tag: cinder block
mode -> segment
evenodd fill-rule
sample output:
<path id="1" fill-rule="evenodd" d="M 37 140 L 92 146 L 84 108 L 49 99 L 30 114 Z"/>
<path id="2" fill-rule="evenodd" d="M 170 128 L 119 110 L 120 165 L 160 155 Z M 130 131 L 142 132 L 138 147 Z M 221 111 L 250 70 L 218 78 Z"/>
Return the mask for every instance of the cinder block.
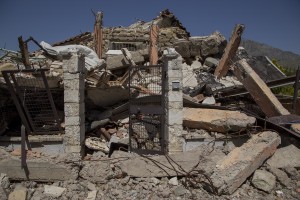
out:
<path id="1" fill-rule="evenodd" d="M 173 102 L 183 102 L 183 93 L 180 91 L 171 91 L 167 94 L 169 94 L 168 96 L 169 104 L 171 104 Z"/>
<path id="2" fill-rule="evenodd" d="M 168 124 L 169 126 L 176 125 L 182 125 L 183 119 L 183 110 L 181 109 L 169 109 L 168 118 Z"/>
<path id="3" fill-rule="evenodd" d="M 76 78 L 68 80 L 69 79 L 64 79 L 64 90 L 82 90 L 86 87 L 85 86 L 84 78 L 82 76 L 84 75 L 77 75 L 82 77 L 78 78 Z"/>
<path id="4" fill-rule="evenodd" d="M 73 73 L 80 73 L 85 71 L 85 60 L 84 55 L 79 55 L 75 53 L 72 53 L 71 56 L 68 57 L 63 60 L 63 70 L 64 72 Z"/>
<path id="5" fill-rule="evenodd" d="M 84 115 L 85 111 L 85 105 L 82 101 L 81 103 L 65 103 L 64 106 L 65 117 L 81 116 Z"/>
<path id="6" fill-rule="evenodd" d="M 65 126 L 67 129 L 67 126 L 79 126 L 83 124 L 84 124 L 85 120 L 85 119 L 84 115 L 80 115 L 82 116 L 67 117 L 65 117 Z"/>
<path id="7" fill-rule="evenodd" d="M 183 74 L 181 70 L 168 70 L 168 77 L 171 78 L 178 78 L 176 79 L 181 78 L 182 78 Z"/>
<path id="8" fill-rule="evenodd" d="M 67 103 L 80 103 L 84 102 L 84 89 L 79 89 L 81 90 L 65 90 L 64 93 L 64 102 Z"/>

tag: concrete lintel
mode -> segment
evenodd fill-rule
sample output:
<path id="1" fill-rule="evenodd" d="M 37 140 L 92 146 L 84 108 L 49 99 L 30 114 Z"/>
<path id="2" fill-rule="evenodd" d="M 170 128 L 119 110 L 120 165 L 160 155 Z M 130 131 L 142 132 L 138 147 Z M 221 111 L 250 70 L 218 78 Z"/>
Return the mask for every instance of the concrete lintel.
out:
<path id="1" fill-rule="evenodd" d="M 248 142 L 241 146 L 234 149 L 223 159 L 218 162 L 216 166 L 216 169 L 211 177 L 213 185 L 219 194 L 232 194 L 235 190 L 239 188 L 244 181 L 258 168 L 262 165 L 264 161 L 272 155 L 273 155 L 281 141 L 280 136 L 276 132 L 267 131 L 256 134 L 252 137 Z"/>
<path id="2" fill-rule="evenodd" d="M 266 84 L 256 73 L 250 66 L 247 62 L 246 59 L 243 59 L 239 61 L 234 65 L 233 64 L 234 69 L 234 73 L 238 79 L 243 85 L 251 95 L 255 101 L 260 107 L 265 114 L 269 117 L 271 117 L 290 114 L 282 105 L 272 92 L 268 86 Z"/>
<path id="3" fill-rule="evenodd" d="M 49 182 L 70 180 L 75 180 L 77 177 L 77 173 L 74 173 L 75 169 L 74 167 L 71 171 L 71 169 L 69 169 L 65 166 L 57 164 L 53 164 L 48 162 L 43 162 L 27 161 L 27 166 L 28 170 L 26 173 L 26 170 L 21 168 L 21 160 L 17 159 L 8 159 L 4 160 L 0 160 L 0 169 L 1 173 L 6 173 L 10 180 L 23 180 L 42 181 Z"/>

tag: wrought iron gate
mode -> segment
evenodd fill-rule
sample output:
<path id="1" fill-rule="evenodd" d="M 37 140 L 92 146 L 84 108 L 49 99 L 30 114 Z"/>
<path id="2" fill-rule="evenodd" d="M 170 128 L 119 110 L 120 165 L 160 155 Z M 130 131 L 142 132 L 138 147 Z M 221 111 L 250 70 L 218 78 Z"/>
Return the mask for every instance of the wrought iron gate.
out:
<path id="1" fill-rule="evenodd" d="M 57 112 L 48 84 L 45 73 L 49 69 L 27 69 L 23 70 L 10 70 L 2 71 L 2 73 L 15 105 L 17 109 L 23 124 L 28 132 L 32 134 L 53 134 L 61 131 L 60 121 Z"/>
<path id="2" fill-rule="evenodd" d="M 167 143 L 167 138 L 165 122 L 166 111 L 165 92 L 165 86 L 166 72 L 163 66 L 157 65 L 159 66 L 134 66 L 129 69 L 129 92 L 130 96 L 129 105 L 129 145 L 130 151 L 148 154 L 162 154 L 166 153 Z"/>

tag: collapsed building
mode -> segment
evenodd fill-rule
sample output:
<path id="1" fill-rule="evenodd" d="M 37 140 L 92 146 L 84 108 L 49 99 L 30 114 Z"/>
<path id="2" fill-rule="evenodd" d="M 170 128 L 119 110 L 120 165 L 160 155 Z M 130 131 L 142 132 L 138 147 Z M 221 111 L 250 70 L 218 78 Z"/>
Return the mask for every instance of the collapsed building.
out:
<path id="1" fill-rule="evenodd" d="M 144 177 L 153 178 L 172 177 L 168 184 L 178 187 L 177 177 L 185 178 L 185 188 L 202 188 L 216 195 L 232 195 L 250 176 L 254 186 L 272 195 L 275 185 L 264 187 L 254 181 L 263 182 L 261 173 L 274 175 L 292 171 L 299 174 L 299 136 L 298 119 L 299 109 L 297 96 L 293 98 L 277 97 L 269 89 L 295 83 L 295 89 L 298 83 L 295 76 L 287 77 L 266 57 L 252 57 L 239 45 L 245 25 L 236 25 L 228 42 L 220 32 L 215 32 L 208 36 L 192 36 L 175 16 L 167 10 L 163 10 L 157 18 L 149 22 L 139 21 L 127 27 L 119 27 L 107 28 L 102 26 L 103 13 L 97 13 L 94 30 L 51 45 L 45 42 L 38 43 L 33 38 L 23 41 L 22 37 L 19 38 L 21 53 L 7 50 L 1 58 L 0 91 L 0 143 L 3 148 L 0 169 L 11 180 L 27 180 L 49 182 L 85 179 L 96 185 L 106 183 L 111 179 Z M 282 149 L 291 149 L 297 154 L 290 158 L 294 161 L 291 165 L 277 166 L 275 154 Z M 28 52 L 27 45 L 31 40 L 42 49 L 32 53 Z M 64 194 L 62 189 L 59 197 Z M 113 159 L 107 161 L 107 156 Z"/>

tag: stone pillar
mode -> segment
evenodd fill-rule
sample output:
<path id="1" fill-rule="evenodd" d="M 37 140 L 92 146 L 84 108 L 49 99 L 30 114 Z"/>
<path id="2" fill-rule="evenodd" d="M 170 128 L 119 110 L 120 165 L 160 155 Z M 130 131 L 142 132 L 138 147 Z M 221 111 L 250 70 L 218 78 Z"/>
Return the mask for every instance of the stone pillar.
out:
<path id="1" fill-rule="evenodd" d="M 64 141 L 65 149 L 66 153 L 80 153 L 82 156 L 84 152 L 85 124 L 85 111 L 84 94 L 85 84 L 84 80 L 85 62 L 84 56 L 74 53 L 69 56 L 65 57 L 63 61 L 64 83 L 64 101 L 65 123 L 65 134 Z"/>
<path id="2" fill-rule="evenodd" d="M 182 125 L 183 119 L 183 103 L 182 82 L 183 78 L 182 77 L 182 57 L 176 52 L 174 48 L 169 48 L 164 51 L 164 66 L 167 71 L 166 90 L 166 97 L 167 101 L 166 106 L 166 122 L 168 137 L 168 149 L 169 153 L 183 152 L 183 144 L 184 140 L 182 136 L 183 129 Z"/>

